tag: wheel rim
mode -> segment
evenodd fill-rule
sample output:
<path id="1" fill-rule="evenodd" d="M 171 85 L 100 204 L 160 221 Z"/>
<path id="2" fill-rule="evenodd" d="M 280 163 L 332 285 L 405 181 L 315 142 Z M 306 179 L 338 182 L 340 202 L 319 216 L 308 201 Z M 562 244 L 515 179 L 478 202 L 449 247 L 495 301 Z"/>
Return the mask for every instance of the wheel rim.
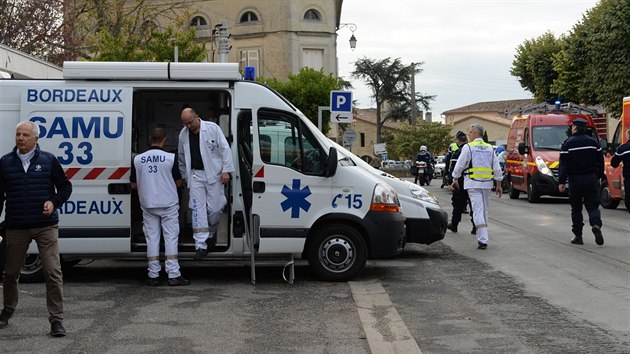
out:
<path id="1" fill-rule="evenodd" d="M 40 257 L 36 254 L 31 254 L 26 256 L 25 262 L 22 268 L 22 274 L 34 274 L 41 270 L 42 266 L 42 262 Z"/>
<path id="2" fill-rule="evenodd" d="M 601 199 L 604 204 L 608 203 L 611 199 L 610 192 L 609 188 L 606 185 L 601 191 Z"/>
<path id="3" fill-rule="evenodd" d="M 339 273 L 343 272 L 350 268 L 354 263 L 355 259 L 354 252 L 355 246 L 351 241 L 342 237 L 334 236 L 327 239 L 320 248 L 319 256 L 320 262 L 326 269 L 332 272 Z"/>

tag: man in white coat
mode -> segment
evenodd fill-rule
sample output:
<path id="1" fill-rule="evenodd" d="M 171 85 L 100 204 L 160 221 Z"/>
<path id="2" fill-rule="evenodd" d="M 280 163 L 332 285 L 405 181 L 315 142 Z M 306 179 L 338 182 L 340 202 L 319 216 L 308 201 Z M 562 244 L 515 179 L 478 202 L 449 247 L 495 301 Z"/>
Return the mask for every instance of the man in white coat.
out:
<path id="1" fill-rule="evenodd" d="M 469 136 L 469 143 L 461 147 L 462 150 L 452 173 L 453 179 L 452 188 L 460 188 L 457 179 L 464 174 L 464 187 L 468 192 L 471 201 L 473 212 L 473 219 L 476 226 L 476 233 L 479 249 L 486 249 L 489 237 L 488 232 L 489 190 L 493 188 L 493 184 L 496 183 L 496 194 L 500 197 L 502 194 L 502 189 L 500 183 L 503 177 L 498 159 L 495 154 L 491 145 L 483 141 L 482 137 L 485 130 L 482 125 L 476 123 L 470 125 Z"/>
<path id="2" fill-rule="evenodd" d="M 158 286 L 161 267 L 159 261 L 160 234 L 164 235 L 165 255 L 165 268 L 168 275 L 168 284 L 172 286 L 189 285 L 189 281 L 181 276 L 178 258 L 179 223 L 178 219 L 179 205 L 177 189 L 182 183 L 179 169 L 176 162 L 176 155 L 163 150 L 166 139 L 166 131 L 162 128 L 154 128 L 150 133 L 151 146 L 148 150 L 134 157 L 134 166 L 131 177 L 131 187 L 137 189 L 143 214 L 143 230 L 147 243 L 148 273 L 146 284 L 150 286 Z"/>
<path id="3" fill-rule="evenodd" d="M 227 203 L 224 193 L 224 185 L 230 181 L 230 173 L 234 172 L 231 149 L 221 129 L 217 124 L 202 120 L 192 108 L 184 108 L 181 114 L 181 120 L 184 126 L 179 135 L 178 154 L 180 172 L 189 189 L 189 206 L 192 210 L 192 225 L 196 251 L 195 260 L 201 260 L 216 243 L 216 229 L 221 217 L 222 210 Z"/>

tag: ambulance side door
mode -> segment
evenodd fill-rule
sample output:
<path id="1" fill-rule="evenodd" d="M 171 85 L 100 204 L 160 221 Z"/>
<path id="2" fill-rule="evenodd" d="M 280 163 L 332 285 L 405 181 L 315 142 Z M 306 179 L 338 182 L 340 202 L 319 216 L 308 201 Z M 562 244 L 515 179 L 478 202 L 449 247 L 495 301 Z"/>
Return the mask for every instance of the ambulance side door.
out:
<path id="1" fill-rule="evenodd" d="M 60 220 L 60 253 L 126 253 L 130 251 L 130 186 L 129 182 L 131 159 L 132 88 L 125 85 L 58 82 L 51 82 L 44 85 L 25 88 L 21 99 L 21 118 L 35 122 L 40 126 L 39 144 L 43 150 L 53 153 L 61 164 L 73 186 L 73 191 L 69 200 L 58 209 Z"/>

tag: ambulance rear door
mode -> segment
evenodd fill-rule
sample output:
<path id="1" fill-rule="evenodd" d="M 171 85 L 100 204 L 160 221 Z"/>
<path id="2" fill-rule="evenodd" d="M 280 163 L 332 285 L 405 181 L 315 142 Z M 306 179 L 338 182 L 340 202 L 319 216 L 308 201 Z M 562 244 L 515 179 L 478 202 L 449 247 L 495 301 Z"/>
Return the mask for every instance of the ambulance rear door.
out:
<path id="1" fill-rule="evenodd" d="M 32 121 L 40 125 L 39 144 L 41 148 L 54 154 L 60 162 L 73 186 L 72 196 L 58 211 L 60 215 L 60 253 L 68 254 L 130 253 L 130 188 L 132 100 L 132 87 L 123 83 L 53 82 L 38 82 L 21 90 L 21 119 Z M 33 243 L 29 252 L 36 252 Z"/>

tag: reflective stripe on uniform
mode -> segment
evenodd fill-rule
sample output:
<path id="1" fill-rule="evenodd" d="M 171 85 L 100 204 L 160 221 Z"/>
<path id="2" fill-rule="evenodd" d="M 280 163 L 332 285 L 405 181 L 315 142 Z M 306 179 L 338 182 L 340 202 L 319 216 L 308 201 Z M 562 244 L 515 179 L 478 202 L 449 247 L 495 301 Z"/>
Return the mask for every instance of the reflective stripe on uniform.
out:
<path id="1" fill-rule="evenodd" d="M 475 159 L 471 149 L 471 167 L 468 168 L 468 176 L 470 179 L 483 180 L 491 180 L 494 178 L 492 166 L 490 167 L 474 167 L 473 162 Z M 482 147 L 492 149 L 491 145 L 481 140 L 475 140 L 469 143 L 468 142 L 469 147 Z"/>

